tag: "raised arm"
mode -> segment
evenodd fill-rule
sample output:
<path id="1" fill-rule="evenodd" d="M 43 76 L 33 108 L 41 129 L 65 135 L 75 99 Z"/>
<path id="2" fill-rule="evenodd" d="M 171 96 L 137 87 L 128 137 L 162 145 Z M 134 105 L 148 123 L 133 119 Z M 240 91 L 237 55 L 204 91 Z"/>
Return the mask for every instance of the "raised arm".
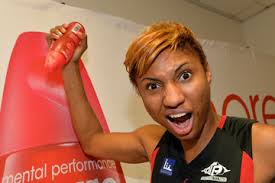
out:
<path id="1" fill-rule="evenodd" d="M 117 160 L 120 161 L 132 163 L 144 162 L 148 160 L 148 155 L 153 149 L 164 130 L 158 126 L 152 125 L 147 126 L 128 133 L 104 133 L 98 120 L 87 99 L 82 82 L 81 76 L 80 74 L 78 61 L 87 48 L 87 35 L 80 35 L 84 37 L 80 44 L 76 49 L 73 58 L 63 69 L 63 75 L 65 91 L 68 99 L 73 125 L 77 136 L 84 151 L 86 153 L 93 156 Z M 52 29 L 50 34 L 52 39 L 59 39 L 66 31 L 66 25 L 58 26 Z"/>

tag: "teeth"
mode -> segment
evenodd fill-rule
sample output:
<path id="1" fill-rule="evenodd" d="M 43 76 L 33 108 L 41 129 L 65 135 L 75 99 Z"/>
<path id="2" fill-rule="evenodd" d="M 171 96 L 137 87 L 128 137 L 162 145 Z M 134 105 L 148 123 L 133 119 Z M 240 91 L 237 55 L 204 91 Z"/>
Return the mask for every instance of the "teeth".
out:
<path id="1" fill-rule="evenodd" d="M 185 113 L 181 113 L 177 114 L 172 114 L 168 116 L 171 118 L 178 118 L 183 116 L 187 114 Z"/>

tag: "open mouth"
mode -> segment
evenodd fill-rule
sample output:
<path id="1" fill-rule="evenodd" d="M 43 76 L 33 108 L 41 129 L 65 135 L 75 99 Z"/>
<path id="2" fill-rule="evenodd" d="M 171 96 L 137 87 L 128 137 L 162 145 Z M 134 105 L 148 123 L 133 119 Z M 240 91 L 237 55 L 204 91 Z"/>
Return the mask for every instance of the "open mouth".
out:
<path id="1" fill-rule="evenodd" d="M 183 123 L 192 117 L 192 113 L 179 113 L 181 114 L 168 115 L 167 117 L 170 122 L 178 124 L 179 123 Z"/>
<path id="2" fill-rule="evenodd" d="M 168 121 L 171 123 L 172 123 L 172 128 L 179 133 L 183 133 L 185 134 L 189 133 L 192 128 L 192 122 L 191 117 L 192 119 L 192 113 L 180 113 L 176 114 L 172 114 L 167 116 Z"/>

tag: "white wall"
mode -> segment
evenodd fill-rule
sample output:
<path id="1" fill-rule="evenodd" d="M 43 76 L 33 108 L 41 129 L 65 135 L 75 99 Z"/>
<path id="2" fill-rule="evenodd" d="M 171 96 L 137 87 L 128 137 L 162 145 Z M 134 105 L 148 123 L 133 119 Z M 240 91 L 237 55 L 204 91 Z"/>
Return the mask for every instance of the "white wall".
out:
<path id="1" fill-rule="evenodd" d="M 122 17 L 140 24 L 147 25 L 159 20 L 174 20 L 182 22 L 191 27 L 196 34 L 201 38 L 212 40 L 217 40 L 222 41 L 239 43 L 250 46 L 254 50 L 268 54 L 275 55 L 275 36 L 273 36 L 275 31 L 275 25 L 274 21 L 275 13 L 275 6 L 272 7 L 243 23 L 236 22 L 229 19 L 208 11 L 182 0 L 149 0 L 110 0 L 106 1 L 98 0 L 83 0 L 79 1 L 71 0 L 52 0 L 59 2 L 64 2 L 68 5 L 89 9 L 98 12 L 109 14 L 115 16 Z"/>
<path id="2" fill-rule="evenodd" d="M 275 56 L 275 23 L 274 19 L 275 15 L 275 6 L 272 7 L 243 23 L 242 27 L 243 31 L 243 35 L 247 43 L 252 49 L 260 51 L 264 53 L 269 54 Z"/>
<path id="3" fill-rule="evenodd" d="M 59 2 L 64 2 L 68 5 L 89 9 L 98 12 L 109 14 L 115 16 L 122 17 L 129 20 L 133 21 L 139 24 L 147 25 L 160 20 L 173 20 L 178 21 L 184 23 L 190 27 L 200 38 L 232 42 L 243 42 L 242 31 L 239 23 L 203 9 L 187 2 L 183 0 L 122 0 L 77 0 L 79 1 L 71 0 L 53 0 Z"/>

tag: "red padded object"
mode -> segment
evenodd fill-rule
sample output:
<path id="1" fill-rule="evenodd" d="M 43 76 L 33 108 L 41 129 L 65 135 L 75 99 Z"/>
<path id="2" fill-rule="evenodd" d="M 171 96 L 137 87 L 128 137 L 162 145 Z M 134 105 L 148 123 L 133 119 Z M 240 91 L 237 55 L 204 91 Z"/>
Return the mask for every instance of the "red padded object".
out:
<path id="1" fill-rule="evenodd" d="M 63 86 L 63 82 L 60 69 L 50 73 L 45 70 L 44 63 L 48 50 L 48 44 L 46 40 L 46 34 L 38 32 L 27 32 L 20 35 L 17 40 L 11 56 L 5 83 L 0 116 L 0 176 L 15 181 L 16 177 L 19 180 L 37 177 L 30 181 L 50 182 L 54 180 L 59 180 L 56 182 L 73 182 L 98 179 L 101 183 L 107 177 L 111 178 L 117 182 L 125 182 L 121 168 L 119 163 L 110 161 L 112 165 L 108 168 L 100 169 L 100 164 L 98 164 L 98 168 L 91 171 L 76 171 L 81 169 L 81 163 L 95 161 L 99 159 L 85 156 L 80 147 L 71 124 L 71 120 Z M 84 86 L 89 101 L 97 115 L 105 132 L 109 132 L 108 126 L 91 82 L 82 62 L 80 61 L 80 68 Z M 53 177 L 53 167 L 56 167 L 56 171 L 63 166 L 63 172 Z M 27 177 L 28 172 L 34 175 Z M 69 164 L 70 170 L 75 172 L 69 172 Z M 78 164 L 79 169 L 75 168 Z"/>

